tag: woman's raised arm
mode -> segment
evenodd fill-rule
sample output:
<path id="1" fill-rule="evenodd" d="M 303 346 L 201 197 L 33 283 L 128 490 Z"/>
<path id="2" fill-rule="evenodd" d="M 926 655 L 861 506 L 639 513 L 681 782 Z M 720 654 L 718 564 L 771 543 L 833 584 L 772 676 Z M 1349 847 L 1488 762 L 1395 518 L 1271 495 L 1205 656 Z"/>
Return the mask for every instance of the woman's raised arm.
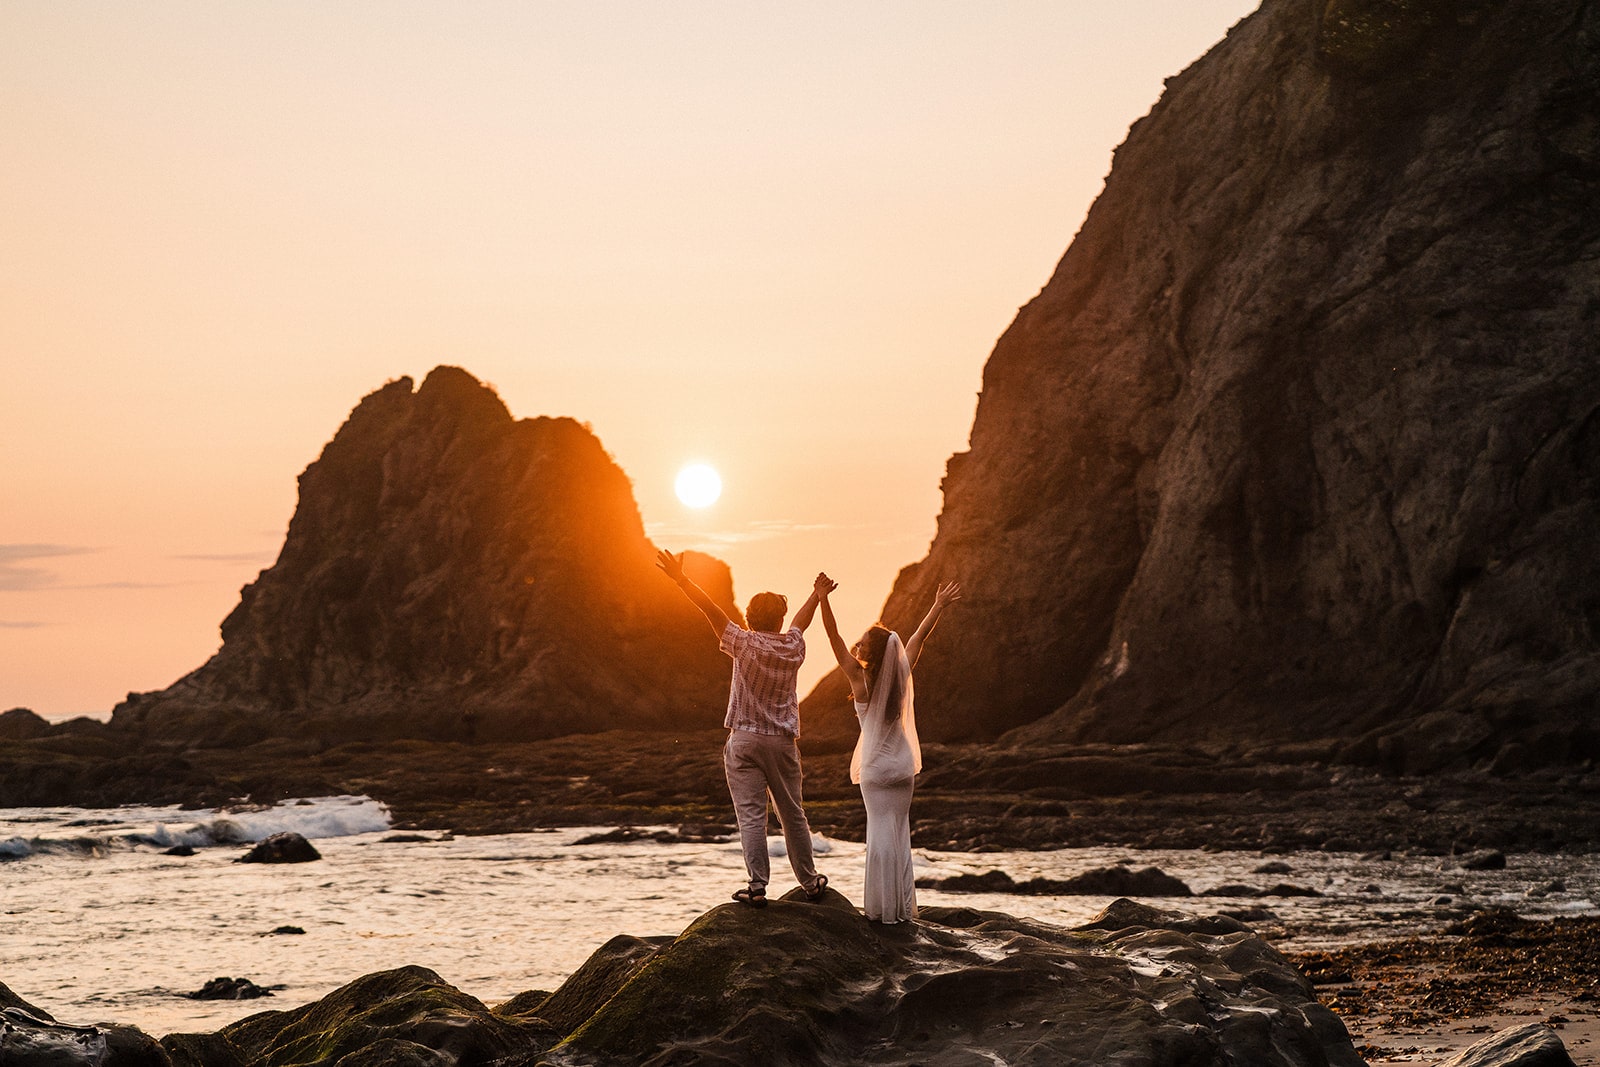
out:
<path id="1" fill-rule="evenodd" d="M 937 590 L 933 605 L 915 632 L 906 643 L 905 652 L 910 665 L 914 669 L 926 638 L 933 630 L 944 607 L 948 603 L 960 599 L 960 590 L 956 583 L 942 583 Z"/>
<path id="2" fill-rule="evenodd" d="M 819 574 L 815 587 L 818 596 L 823 625 L 838 664 L 850 684 L 853 698 L 858 701 L 866 701 L 868 692 L 866 675 L 858 660 L 853 656 L 841 636 L 827 595 L 838 585 L 824 574 Z"/>

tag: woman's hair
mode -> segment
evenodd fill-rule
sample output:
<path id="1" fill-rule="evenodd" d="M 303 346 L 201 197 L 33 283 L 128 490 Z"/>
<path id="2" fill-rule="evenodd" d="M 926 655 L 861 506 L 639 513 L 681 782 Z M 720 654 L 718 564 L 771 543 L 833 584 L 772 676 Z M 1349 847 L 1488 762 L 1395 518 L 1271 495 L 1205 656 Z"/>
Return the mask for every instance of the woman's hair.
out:
<path id="1" fill-rule="evenodd" d="M 752 630 L 771 632 L 778 632 L 787 611 L 787 601 L 783 595 L 771 592 L 762 592 L 754 595 L 747 606 L 746 620 Z"/>
<path id="2" fill-rule="evenodd" d="M 873 624 L 859 642 L 860 654 L 859 661 L 867 673 L 869 694 L 875 689 L 884 661 L 888 639 L 892 632 L 880 622 Z M 899 692 L 891 690 L 884 708 L 891 722 L 899 716 Z M 898 688 L 898 671 L 891 676 Z"/>

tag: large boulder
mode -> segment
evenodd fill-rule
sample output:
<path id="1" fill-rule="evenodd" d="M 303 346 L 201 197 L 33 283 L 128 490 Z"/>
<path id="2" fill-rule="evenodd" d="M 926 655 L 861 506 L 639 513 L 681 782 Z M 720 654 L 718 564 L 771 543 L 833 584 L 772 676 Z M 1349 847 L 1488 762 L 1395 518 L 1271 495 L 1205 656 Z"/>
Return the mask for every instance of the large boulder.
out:
<path id="1" fill-rule="evenodd" d="M 1358 1067 L 1361 1061 L 1339 1019 L 1318 1004 L 1310 986 L 1283 957 L 1237 922 L 1224 918 L 1187 918 L 1121 900 L 1089 926 L 1074 930 L 968 909 L 926 909 L 924 923 L 878 927 L 837 897 L 825 908 L 781 900 L 758 912 L 728 904 L 705 915 L 648 960 L 551 1057 L 579 1063 L 834 1064 L 995 1061 L 1171 1067 L 1248 1063 L 1262 1067 Z"/>
<path id="2" fill-rule="evenodd" d="M 727 666 L 702 616 L 657 570 L 627 478 L 587 427 L 567 418 L 514 419 L 494 391 L 457 367 L 439 367 L 417 388 L 403 377 L 366 396 L 299 480 L 299 501 L 277 562 L 242 590 L 240 603 L 222 623 L 222 647 L 210 661 L 160 693 L 133 694 L 113 712 L 113 726 L 145 736 L 231 746 L 268 736 L 358 740 L 401 737 L 470 741 L 525 739 L 626 726 L 665 729 L 717 725 L 726 698 Z M 692 574 L 736 617 L 726 565 L 699 555 L 690 560 Z"/>
<path id="3" fill-rule="evenodd" d="M 500 1016 L 423 967 L 410 966 L 363 976 L 314 1003 L 289 1011 L 260 1013 L 226 1027 L 219 1033 L 249 1064 L 266 1067 L 344 1062 L 348 1065 L 390 1063 L 441 1065 L 521 1062 L 554 1043 L 557 1035 L 538 1022 Z"/>
<path id="4" fill-rule="evenodd" d="M 1593 89 L 1600 81 L 1600 11 L 1582 0 L 1268 1 L 1177 77 L 1117 151 L 1103 192 L 1045 288 L 1021 310 L 988 359 L 968 451 L 950 459 L 937 535 L 925 559 L 902 572 L 881 614 L 889 625 L 908 633 L 946 579 L 964 586 L 918 665 L 918 725 L 930 740 L 993 738 L 1017 726 L 1016 743 L 1211 739 L 1248 744 L 1318 737 L 1359 737 L 1341 756 L 1415 771 L 1487 761 L 1513 740 L 1520 766 L 1600 757 L 1600 553 L 1592 549 L 1600 518 L 1600 144 Z M 837 675 L 807 699 L 813 729 L 851 730 Z"/>

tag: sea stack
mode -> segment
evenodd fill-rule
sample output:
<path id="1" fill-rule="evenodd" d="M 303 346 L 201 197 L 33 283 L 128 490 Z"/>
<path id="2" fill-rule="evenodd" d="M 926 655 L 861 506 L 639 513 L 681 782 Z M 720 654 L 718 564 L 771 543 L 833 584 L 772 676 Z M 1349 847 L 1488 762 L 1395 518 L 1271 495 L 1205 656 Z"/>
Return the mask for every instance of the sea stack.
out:
<path id="1" fill-rule="evenodd" d="M 366 396 L 299 480 L 299 501 L 277 562 L 242 590 L 239 604 L 222 623 L 222 647 L 211 660 L 164 691 L 133 695 L 114 712 L 113 726 L 149 737 L 232 744 L 278 735 L 352 739 L 521 740 L 622 727 L 668 729 L 716 726 L 726 699 L 727 667 L 703 618 L 658 571 L 627 479 L 588 428 L 569 418 L 514 419 L 494 391 L 460 368 L 439 366 L 419 386 L 402 377 Z M 689 560 L 696 579 L 733 614 L 731 578 L 724 564 L 703 556 Z"/>
<path id="2" fill-rule="evenodd" d="M 1178 77 L 1118 150 L 1104 189 L 1046 287 L 1021 310 L 988 359 L 968 450 L 950 459 L 937 535 L 926 558 L 901 572 L 882 617 L 904 633 L 916 624 L 940 581 L 961 581 L 965 599 L 949 612 L 917 670 L 918 719 L 925 738 L 1060 742 L 1208 741 L 1245 747 L 1337 737 L 1336 757 L 1418 772 L 1454 765 L 1515 769 L 1600 756 L 1594 713 L 1600 696 L 1600 232 L 1600 9 L 1577 0 L 1268 1 Z M 851 730 L 836 675 L 808 698 L 813 723 Z"/>

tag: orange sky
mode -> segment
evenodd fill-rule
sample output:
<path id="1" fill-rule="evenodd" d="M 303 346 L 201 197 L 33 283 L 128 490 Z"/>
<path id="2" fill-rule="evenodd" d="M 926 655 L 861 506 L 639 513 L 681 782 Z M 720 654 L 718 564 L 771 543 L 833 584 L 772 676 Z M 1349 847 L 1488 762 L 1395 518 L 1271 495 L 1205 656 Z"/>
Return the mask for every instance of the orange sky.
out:
<path id="1" fill-rule="evenodd" d="M 0 342 L 0 709 L 24 705 L 50 717 L 106 712 L 130 690 L 163 688 L 212 654 L 239 589 L 274 558 L 295 503 L 295 480 L 361 396 L 392 378 L 454 362 L 494 385 L 516 416 L 569 415 L 589 423 L 633 481 L 641 513 L 658 544 L 709 550 L 731 563 L 740 600 L 766 587 L 800 598 L 819 568 L 842 581 L 835 603 L 845 630 L 872 622 L 900 567 L 921 558 L 933 533 L 945 459 L 965 446 L 985 358 L 1014 313 L 1045 282 L 1100 187 L 1113 148 L 1159 95 L 1162 79 L 1192 62 L 1256 5 L 1246 0 L 828 3 L 108 3 L 7 0 L 0 12 Z M 717 506 L 693 513 L 672 496 L 674 472 L 691 459 L 718 467 L 726 489 Z M 830 664 L 817 630 L 804 685 Z"/>

